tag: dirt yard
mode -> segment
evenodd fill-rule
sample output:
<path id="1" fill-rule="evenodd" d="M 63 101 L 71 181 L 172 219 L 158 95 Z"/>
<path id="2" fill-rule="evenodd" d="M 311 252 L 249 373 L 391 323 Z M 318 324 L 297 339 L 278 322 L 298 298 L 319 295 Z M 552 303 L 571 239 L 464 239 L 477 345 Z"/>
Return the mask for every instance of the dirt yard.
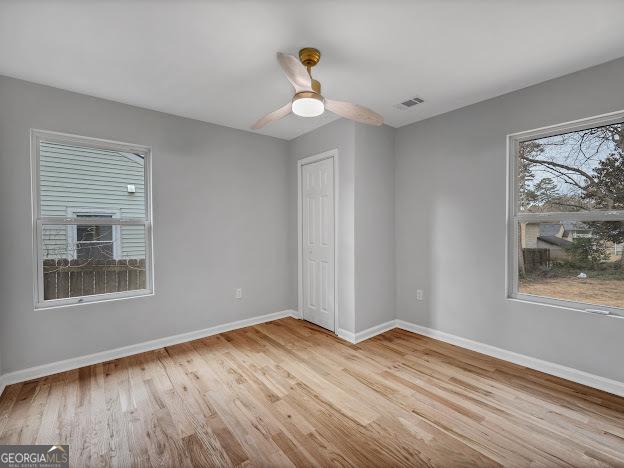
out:
<path id="1" fill-rule="evenodd" d="M 624 281 L 620 279 L 592 278 L 583 279 L 575 278 L 545 278 L 537 280 L 520 280 L 519 291 L 521 293 L 543 296 L 574 301 L 624 308 Z"/>

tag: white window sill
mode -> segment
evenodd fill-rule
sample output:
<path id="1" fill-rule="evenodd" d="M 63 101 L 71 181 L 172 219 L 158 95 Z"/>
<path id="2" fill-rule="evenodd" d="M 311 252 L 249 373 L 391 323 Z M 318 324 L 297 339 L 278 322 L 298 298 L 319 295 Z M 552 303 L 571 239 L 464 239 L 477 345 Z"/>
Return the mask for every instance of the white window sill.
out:
<path id="1" fill-rule="evenodd" d="M 615 308 L 559 300 L 551 298 L 521 294 L 514 296 L 508 296 L 506 299 L 510 301 L 539 306 L 552 307 L 569 311 L 579 312 L 599 317 L 624 319 L 624 310 Z"/>
<path id="2" fill-rule="evenodd" d="M 156 292 L 149 290 L 136 290 L 129 294 L 120 295 L 119 293 L 88 296 L 55 300 L 51 300 L 36 304 L 34 310 L 37 311 L 63 308 L 88 305 L 131 299 L 144 298 L 154 296 Z"/>

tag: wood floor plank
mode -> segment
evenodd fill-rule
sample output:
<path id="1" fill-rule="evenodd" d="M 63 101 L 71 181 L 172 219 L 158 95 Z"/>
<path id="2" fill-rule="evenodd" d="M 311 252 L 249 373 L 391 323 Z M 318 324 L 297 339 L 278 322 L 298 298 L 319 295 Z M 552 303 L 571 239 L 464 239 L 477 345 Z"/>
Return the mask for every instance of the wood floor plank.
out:
<path id="1" fill-rule="evenodd" d="M 310 323 L 293 319 L 283 319 L 6 387 L 0 398 L 0 443 L 70 444 L 71 466 L 172 466 L 179 467 L 266 466 L 442 466 L 624 466 L 624 399 L 610 394 L 402 330 L 392 330 L 355 346 Z"/>

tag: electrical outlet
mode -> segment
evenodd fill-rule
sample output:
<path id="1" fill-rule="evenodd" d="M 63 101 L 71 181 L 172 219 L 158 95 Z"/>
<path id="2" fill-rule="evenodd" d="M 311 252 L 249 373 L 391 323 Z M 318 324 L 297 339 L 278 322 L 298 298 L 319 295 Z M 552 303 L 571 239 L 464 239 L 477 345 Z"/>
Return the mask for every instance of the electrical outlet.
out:
<path id="1" fill-rule="evenodd" d="M 423 299 L 423 290 L 419 289 L 417 289 L 416 292 L 416 298 L 418 301 L 422 301 Z"/>
<path id="2" fill-rule="evenodd" d="M 238 299 L 242 299 L 243 295 L 242 290 L 242 288 L 237 288 L 235 291 L 235 298 Z"/>

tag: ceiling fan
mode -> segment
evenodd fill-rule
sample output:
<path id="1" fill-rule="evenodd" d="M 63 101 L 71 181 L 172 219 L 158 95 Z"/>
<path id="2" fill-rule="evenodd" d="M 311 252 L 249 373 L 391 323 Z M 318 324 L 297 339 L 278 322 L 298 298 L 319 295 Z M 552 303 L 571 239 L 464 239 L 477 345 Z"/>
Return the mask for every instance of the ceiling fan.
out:
<path id="1" fill-rule="evenodd" d="M 383 124 L 382 116 L 365 107 L 347 102 L 327 99 L 321 95 L 321 83 L 311 77 L 311 70 L 319 61 L 321 56 L 320 51 L 314 48 L 304 48 L 299 51 L 299 58 L 278 52 L 277 59 L 281 67 L 294 88 L 295 94 L 289 103 L 259 119 L 252 127 L 252 129 L 259 129 L 272 122 L 280 119 L 291 113 L 304 117 L 315 117 L 321 115 L 326 109 L 342 117 L 362 123 L 379 126 Z"/>

